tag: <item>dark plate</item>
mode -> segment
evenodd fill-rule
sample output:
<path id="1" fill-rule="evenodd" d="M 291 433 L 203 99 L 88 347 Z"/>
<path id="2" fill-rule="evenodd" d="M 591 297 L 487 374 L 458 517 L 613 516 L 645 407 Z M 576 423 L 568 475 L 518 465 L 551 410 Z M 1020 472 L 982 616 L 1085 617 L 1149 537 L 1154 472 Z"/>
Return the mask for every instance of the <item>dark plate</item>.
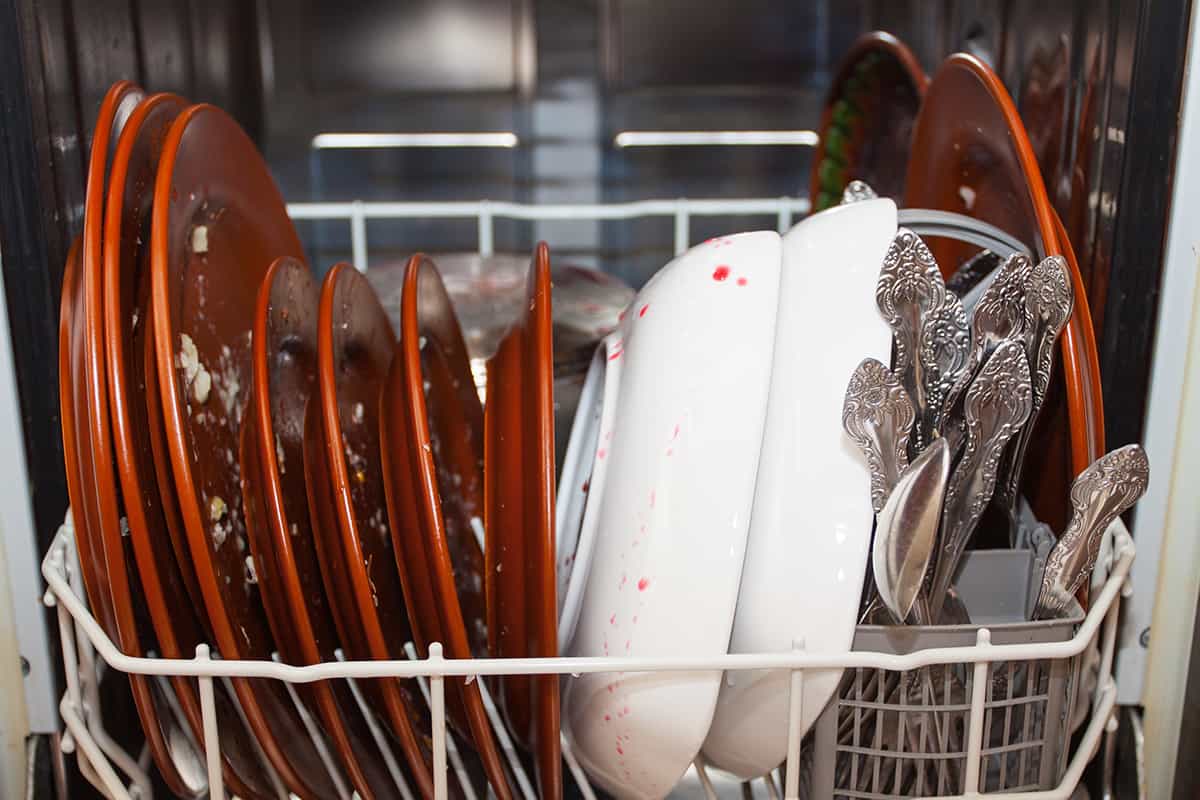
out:
<path id="1" fill-rule="evenodd" d="M 321 574 L 309 513 L 303 465 L 304 414 L 307 403 L 316 392 L 318 287 L 306 265 L 294 258 L 281 258 L 271 266 L 259 291 L 252 345 L 253 378 L 248 412 L 243 420 L 241 463 L 250 545 L 258 570 L 259 583 L 265 598 L 274 598 L 277 608 L 266 608 L 285 662 L 303 665 L 334 661 L 339 643 Z M 323 681 L 307 684 L 309 696 L 353 786 L 363 799 L 400 797 L 349 686 L 343 681 Z"/>
<path id="2" fill-rule="evenodd" d="M 928 80 L 912 52 L 892 34 L 873 31 L 860 37 L 842 60 L 827 93 L 819 130 L 820 138 L 814 153 L 810 178 L 810 199 L 815 212 L 840 202 L 842 191 L 848 182 L 856 179 L 865 181 L 881 196 L 897 198 L 903 194 L 905 173 L 913 129 Z"/>
<path id="3" fill-rule="evenodd" d="M 146 607 L 159 655 L 168 658 L 193 657 L 195 646 L 206 639 L 178 562 L 167 527 L 163 500 L 154 470 L 146 397 L 145 353 L 149 288 L 149 242 L 154 180 L 163 141 L 170 124 L 188 105 L 182 98 L 160 93 L 141 102 L 125 124 L 110 167 L 104 226 L 103 281 L 104 348 L 112 442 L 137 576 L 129 582 L 135 608 Z M 223 684 L 216 685 L 216 694 L 225 781 L 242 797 L 268 797 L 272 794 L 242 723 Z M 196 682 L 175 676 L 170 682 L 196 741 L 204 739 Z"/>
<path id="4" fill-rule="evenodd" d="M 381 399 L 381 425 L 388 506 L 399 567 L 415 612 L 409 616 L 423 654 L 431 641 L 441 641 L 450 658 L 480 657 L 487 651 L 482 551 L 473 529 L 482 513 L 482 413 L 471 374 L 467 349 L 448 295 L 433 262 L 418 253 L 407 262 L 401 306 L 401 333 Z M 449 713 L 458 730 L 473 741 L 493 790 L 500 797 L 511 796 L 510 782 L 483 704 L 478 682 L 453 679 Z"/>
<path id="5" fill-rule="evenodd" d="M 487 595 L 491 654 L 499 658 L 557 657 L 556 547 L 554 526 L 555 456 L 553 401 L 553 357 L 550 260 L 547 246 L 539 243 L 526 276 L 524 309 L 488 363 L 485 462 L 486 496 L 485 507 Z M 504 710 L 516 738 L 535 751 L 539 784 L 544 796 L 558 796 L 561 791 L 561 761 L 559 731 L 559 683 L 556 675 L 539 676 L 510 676 L 501 679 L 501 696 Z"/>
<path id="6" fill-rule="evenodd" d="M 327 274 L 320 293 L 317 328 L 317 371 L 319 391 L 308 404 L 303 454 L 311 513 L 324 582 L 341 641 L 351 659 L 405 659 L 404 646 L 412 637 L 388 525 L 379 449 L 378 412 L 380 389 L 391 360 L 395 334 L 371 286 L 352 266 L 338 263 Z M 421 794 L 432 797 L 431 744 L 425 735 L 430 729 L 425 704 L 415 680 L 364 681 L 399 743 Z"/>
<path id="7" fill-rule="evenodd" d="M 246 537 L 238 464 L 239 432 L 251 378 L 250 339 L 257 290 L 270 264 L 279 256 L 302 256 L 301 247 L 270 173 L 249 138 L 225 112 L 202 104 L 188 109 L 173 122 L 165 139 L 155 184 L 151 244 L 152 325 L 158 384 L 170 463 L 189 550 L 218 652 L 224 659 L 270 659 L 276 645 L 268 626 Z M 285 687 L 275 680 L 235 679 L 233 684 L 246 719 L 266 757 L 292 792 L 306 798 L 330 797 L 336 791 Z"/>

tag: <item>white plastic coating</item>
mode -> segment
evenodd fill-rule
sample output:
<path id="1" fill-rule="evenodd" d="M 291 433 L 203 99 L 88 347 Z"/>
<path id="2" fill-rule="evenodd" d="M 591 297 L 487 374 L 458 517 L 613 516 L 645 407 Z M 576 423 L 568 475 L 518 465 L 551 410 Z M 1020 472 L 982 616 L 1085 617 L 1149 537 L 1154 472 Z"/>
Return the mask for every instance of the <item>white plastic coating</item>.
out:
<path id="1" fill-rule="evenodd" d="M 215 702 L 213 678 L 209 676 L 202 676 L 199 680 L 199 693 L 200 697 L 204 744 L 211 800 L 224 800 L 225 796 L 221 767 L 220 747 Z M 202 662 L 210 660 L 210 650 L 208 645 L 203 643 L 196 646 L 196 659 Z"/>
<path id="2" fill-rule="evenodd" d="M 697 754 L 693 764 L 695 770 L 700 784 L 705 794 L 707 800 L 719 800 L 718 795 L 707 772 L 707 763 L 701 754 Z"/>
<path id="3" fill-rule="evenodd" d="M 673 217 L 678 211 L 678 200 L 659 199 L 618 203 L 528 204 L 504 201 L 388 202 L 358 201 L 298 203 L 287 203 L 288 214 L 294 219 L 351 219 L 355 213 L 356 203 L 365 219 L 440 218 L 478 218 L 486 209 L 493 217 L 537 221 L 562 220 L 616 220 L 646 217 Z M 811 205 L 806 198 L 776 198 L 716 199 L 688 199 L 686 211 L 689 216 L 754 215 L 777 215 L 782 207 L 797 215 L 807 214 Z"/>
<path id="4" fill-rule="evenodd" d="M 364 202 L 356 200 L 351 202 L 351 215 L 350 213 L 352 256 L 353 266 L 360 272 L 365 272 L 368 265 L 367 238 L 366 229 L 366 217 L 363 211 Z"/>
<path id="5" fill-rule="evenodd" d="M 793 216 L 791 207 L 788 203 L 788 198 L 782 196 L 779 200 L 779 208 L 777 214 L 777 229 L 780 234 L 784 234 L 791 228 Z"/>
<path id="6" fill-rule="evenodd" d="M 430 678 L 432 728 L 434 796 L 435 800 L 446 800 L 448 793 L 447 783 L 445 697 L 445 681 L 443 675 L 433 674 Z M 442 644 L 435 642 L 429 645 L 427 661 L 435 665 L 442 661 Z"/>
<path id="7" fill-rule="evenodd" d="M 802 724 L 803 702 L 803 669 L 791 671 L 789 699 L 788 746 L 786 765 L 785 792 L 785 800 L 799 800 L 800 750 L 803 735 Z M 793 641 L 793 653 L 803 653 L 805 645 L 803 638 Z"/>
<path id="8" fill-rule="evenodd" d="M 454 770 L 459 779 L 459 783 L 464 800 L 477 800 L 473 785 L 462 761 L 453 737 L 447 735 L 446 740 L 447 759 L 450 765 Z M 416 679 L 427 707 L 431 707 L 431 695 L 429 689 L 428 678 L 419 675 Z M 403 649 L 409 660 L 417 660 L 418 656 L 412 642 L 406 642 Z M 338 660 L 343 660 L 340 654 Z M 352 686 L 354 681 L 350 679 Z"/>
<path id="9" fill-rule="evenodd" d="M 681 198 L 676 201 L 676 208 L 674 216 L 674 251 L 676 255 L 680 255 L 688 249 L 690 237 L 690 218 L 688 212 L 688 200 Z"/>
<path id="10" fill-rule="evenodd" d="M 494 251 L 494 225 L 490 202 L 485 200 L 480 202 L 478 217 L 478 243 L 480 256 L 491 256 Z"/>
<path id="11" fill-rule="evenodd" d="M 971 709 L 969 720 L 968 745 L 966 758 L 964 788 L 969 792 L 975 793 L 979 792 L 980 769 L 986 696 L 989 683 L 989 660 L 980 660 L 975 663 L 973 676 Z M 984 627 L 977 632 L 977 648 L 990 649 L 990 632 Z"/>
<path id="12" fill-rule="evenodd" d="M 342 800 L 350 800 L 350 792 L 340 767 L 334 759 L 331 753 L 327 742 L 311 713 L 301 700 L 298 695 L 293 684 L 284 682 L 284 686 L 299 716 L 308 736 L 313 742 L 323 766 L 334 784 L 335 791 Z M 273 651 L 272 659 L 276 661 L 280 660 L 279 654 Z"/>

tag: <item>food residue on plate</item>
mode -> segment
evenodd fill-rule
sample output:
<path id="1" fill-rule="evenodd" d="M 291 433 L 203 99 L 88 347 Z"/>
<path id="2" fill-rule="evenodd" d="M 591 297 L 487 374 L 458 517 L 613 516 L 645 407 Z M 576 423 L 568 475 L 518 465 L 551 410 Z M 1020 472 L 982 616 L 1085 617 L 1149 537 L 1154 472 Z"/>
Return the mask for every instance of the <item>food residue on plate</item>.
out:
<path id="1" fill-rule="evenodd" d="M 176 367 L 183 371 L 185 382 L 191 390 L 192 395 L 197 404 L 204 404 L 209 396 L 212 383 L 211 376 L 200 360 L 196 346 L 188 334 L 180 334 L 181 343 L 180 350 L 176 357 Z"/>

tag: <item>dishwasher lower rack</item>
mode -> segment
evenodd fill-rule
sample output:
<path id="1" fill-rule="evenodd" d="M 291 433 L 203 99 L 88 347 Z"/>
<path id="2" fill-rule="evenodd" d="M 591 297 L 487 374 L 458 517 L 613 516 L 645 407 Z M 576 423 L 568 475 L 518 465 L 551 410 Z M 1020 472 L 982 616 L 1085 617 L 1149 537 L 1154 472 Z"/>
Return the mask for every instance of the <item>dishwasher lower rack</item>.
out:
<path id="1" fill-rule="evenodd" d="M 833 769 L 834 752 L 800 736 L 802 685 L 807 668 L 844 668 L 850 676 L 881 670 L 905 674 L 920 668 L 956 665 L 969 669 L 969 700 L 959 709 L 965 741 L 962 750 L 962 794 L 935 796 L 969 798 L 982 797 L 989 765 L 997 755 L 987 749 L 985 731 L 994 709 L 988 699 L 994 665 L 1033 664 L 1075 663 L 1091 654 L 1096 680 L 1076 693 L 1079 715 L 1064 709 L 1063 727 L 1069 732 L 1072 717 L 1091 717 L 1071 753 L 1061 752 L 1061 776 L 1051 788 L 1004 794 L 1025 800 L 1065 800 L 1072 795 L 1106 731 L 1114 731 L 1116 687 L 1111 671 L 1119 606 L 1136 549 L 1124 526 L 1116 523 L 1110 569 L 1087 614 L 1071 638 L 1057 642 L 994 644 L 988 627 L 979 627 L 974 645 L 920 650 L 904 655 L 869 652 L 808 654 L 800 650 L 783 653 L 642 659 L 592 658 L 450 660 L 443 658 L 440 644 L 431 644 L 428 658 L 419 659 L 410 648 L 410 661 L 341 661 L 300 668 L 275 662 L 220 660 L 201 644 L 194 659 L 134 658 L 121 653 L 88 610 L 80 580 L 70 515 L 41 563 L 48 586 L 44 601 L 57 610 L 67 687 L 59 707 L 64 726 L 62 751 L 76 754 L 82 774 L 108 798 L 148 800 L 153 794 L 148 753 L 127 754 L 107 733 L 96 684 L 103 669 L 156 676 L 186 676 L 198 679 L 204 728 L 202 742 L 194 743 L 204 763 L 196 765 L 215 800 L 227 797 L 221 778 L 220 746 L 214 701 L 214 682 L 239 677 L 279 679 L 286 684 L 342 797 L 353 796 L 292 684 L 329 679 L 346 679 L 362 704 L 355 680 L 384 677 L 418 678 L 430 706 L 436 800 L 447 797 L 448 769 L 463 769 L 445 725 L 445 677 L 514 674 L 612 672 L 778 669 L 791 671 L 791 690 L 788 758 L 779 776 L 767 775 L 758 793 L 773 799 L 811 797 L 812 774 Z M 488 710 L 525 798 L 535 798 L 534 790 L 484 689 Z M 689 774 L 694 796 L 718 798 L 715 777 L 699 757 Z M 584 800 L 596 797 L 564 737 L 564 760 Z M 403 796 L 412 797 L 393 756 L 389 765 Z M 893 796 L 837 790 L 836 798 Z M 280 798 L 289 797 L 277 777 L 273 776 Z M 384 761 L 389 761 L 389 749 L 383 744 Z"/>

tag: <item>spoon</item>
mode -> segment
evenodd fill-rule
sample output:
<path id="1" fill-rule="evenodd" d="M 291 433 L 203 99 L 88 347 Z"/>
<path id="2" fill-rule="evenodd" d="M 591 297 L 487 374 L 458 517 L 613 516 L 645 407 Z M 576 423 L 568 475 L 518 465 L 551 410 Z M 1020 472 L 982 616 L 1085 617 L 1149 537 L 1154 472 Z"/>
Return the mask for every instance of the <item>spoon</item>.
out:
<path id="1" fill-rule="evenodd" d="M 1032 435 L 1035 420 L 1043 402 L 1050 381 L 1057 339 L 1072 312 L 1074 299 L 1072 286 L 1066 261 L 1060 256 L 1050 256 L 1028 271 L 1025 283 L 1026 345 L 1031 374 L 1033 401 L 1028 425 L 1019 433 L 1013 446 L 1007 454 L 1000 472 L 1002 477 L 996 497 L 1010 517 L 1010 533 L 1015 537 L 1019 483 L 1025 454 Z"/>
<path id="2" fill-rule="evenodd" d="M 938 438 L 910 466 L 896 484 L 883 508 L 878 514 L 872 556 L 876 585 L 881 599 L 897 620 L 903 623 L 909 615 L 920 589 L 935 546 L 942 508 L 942 502 L 950 472 L 950 451 L 945 439 Z"/>
<path id="3" fill-rule="evenodd" d="M 908 443 L 915 416 L 911 401 L 895 374 L 887 367 L 875 359 L 866 359 L 857 366 L 850 379 L 844 401 L 842 419 L 844 429 L 867 460 L 871 486 L 872 507 L 878 515 L 908 463 Z"/>
<path id="4" fill-rule="evenodd" d="M 979 365 L 1006 339 L 1023 340 L 1027 332 L 1026 283 L 1032 267 L 1028 258 L 1022 254 L 1014 254 L 1005 260 L 973 309 L 971 320 L 971 344 L 968 364 L 947 396 L 945 413 L 950 414 L 953 407 L 957 405 Z"/>
<path id="5" fill-rule="evenodd" d="M 947 487 L 942 518 L 942 537 L 932 586 L 927 598 L 931 606 L 931 620 L 937 619 L 959 561 L 996 485 L 998 464 L 1005 445 L 1028 419 L 1033 404 L 1029 367 L 1022 342 L 1008 340 L 1001 343 L 983 365 L 967 391 L 964 403 L 965 438 L 964 451 Z"/>
<path id="6" fill-rule="evenodd" d="M 1098 459 L 1075 479 L 1070 492 L 1073 514 L 1066 530 L 1049 554 L 1034 612 L 1034 619 L 1051 619 L 1059 616 L 1064 612 L 1079 589 L 1090 576 L 1096 562 L 1104 533 L 1112 522 L 1139 499 L 1148 485 L 1149 465 L 1144 449 L 1135 443 L 1110 452 Z"/>
<path id="7" fill-rule="evenodd" d="M 894 369 L 913 403 L 922 424 L 917 425 L 912 443 L 917 453 L 925 448 L 927 434 L 926 419 L 927 400 L 925 368 L 927 361 L 922 355 L 923 331 L 927 318 L 941 314 L 940 308 L 947 303 L 948 294 L 940 272 L 931 252 L 919 236 L 905 228 L 900 228 L 886 253 L 876 288 L 876 302 L 881 315 L 894 333 Z M 930 337 L 930 356 L 934 344 L 945 337 Z"/>

